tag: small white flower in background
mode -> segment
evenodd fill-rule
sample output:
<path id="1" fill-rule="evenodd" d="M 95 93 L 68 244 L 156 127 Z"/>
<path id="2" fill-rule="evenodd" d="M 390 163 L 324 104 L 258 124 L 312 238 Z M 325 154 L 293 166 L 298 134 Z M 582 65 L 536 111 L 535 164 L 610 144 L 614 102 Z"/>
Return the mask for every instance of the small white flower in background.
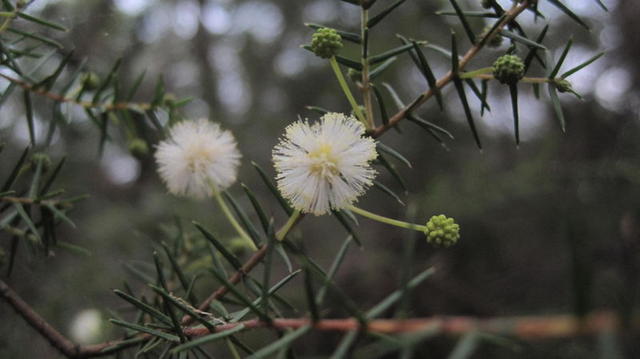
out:
<path id="1" fill-rule="evenodd" d="M 237 171 L 241 156 L 234 137 L 230 131 L 222 130 L 219 125 L 204 119 L 194 121 L 183 121 L 173 126 L 170 130 L 169 137 L 158 145 L 155 155 L 159 173 L 171 193 L 178 195 L 183 195 L 201 199 L 213 194 L 212 184 L 219 191 L 224 190 L 236 181 Z"/>
<path id="2" fill-rule="evenodd" d="M 297 121 L 286 128 L 284 137 L 273 151 L 273 159 L 277 174 L 276 178 L 278 187 L 283 196 L 288 199 L 293 207 L 302 212 L 320 215 L 334 209 L 340 209 L 350 205 L 371 185 L 376 173 L 369 163 L 377 157 L 374 140 L 364 136 L 365 127 L 353 117 L 337 113 L 326 113 L 315 125 L 304 121 Z"/>
<path id="3" fill-rule="evenodd" d="M 100 311 L 93 309 L 87 309 L 80 312 L 73 318 L 70 330 L 71 338 L 79 344 L 90 344 L 99 342 L 102 339 L 104 326 L 103 319 Z"/>

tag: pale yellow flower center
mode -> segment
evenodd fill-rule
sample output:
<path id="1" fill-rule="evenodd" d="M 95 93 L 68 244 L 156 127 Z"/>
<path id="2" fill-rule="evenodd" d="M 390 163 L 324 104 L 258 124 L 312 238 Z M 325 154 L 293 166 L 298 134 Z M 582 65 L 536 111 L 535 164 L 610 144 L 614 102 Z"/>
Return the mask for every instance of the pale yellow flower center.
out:
<path id="1" fill-rule="evenodd" d="M 188 150 L 185 157 L 187 164 L 188 169 L 193 173 L 204 171 L 207 166 L 210 165 L 213 160 L 214 155 L 214 151 L 213 151 L 205 146 L 192 146 Z"/>
<path id="2" fill-rule="evenodd" d="M 332 147 L 328 144 L 324 143 L 319 146 L 316 150 L 309 152 L 308 156 L 313 160 L 313 162 L 310 168 L 311 173 L 319 176 L 323 178 L 332 177 L 339 174 L 337 164 L 337 160 L 332 153 Z"/>

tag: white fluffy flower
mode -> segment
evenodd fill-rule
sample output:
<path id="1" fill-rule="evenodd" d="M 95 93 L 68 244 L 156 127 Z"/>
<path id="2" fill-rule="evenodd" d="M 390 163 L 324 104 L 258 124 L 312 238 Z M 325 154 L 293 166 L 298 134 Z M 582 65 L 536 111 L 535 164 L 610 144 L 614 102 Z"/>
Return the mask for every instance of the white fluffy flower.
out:
<path id="1" fill-rule="evenodd" d="M 175 125 L 170 129 L 169 138 L 158 145 L 155 155 L 159 173 L 171 193 L 178 195 L 183 195 L 200 198 L 212 195 L 213 190 L 210 185 L 215 185 L 218 190 L 223 190 L 235 182 L 241 155 L 237 148 L 236 142 L 231 132 L 221 129 L 219 125 L 204 119 L 194 121 L 184 121 Z"/>
<path id="2" fill-rule="evenodd" d="M 365 127 L 352 117 L 348 117 L 339 113 L 328 113 L 321 117 L 319 123 L 311 124 L 305 121 L 298 121 L 286 127 L 285 136 L 273 151 L 273 158 L 276 170 L 278 187 L 283 196 L 288 199 L 293 207 L 299 211 L 321 215 L 333 209 L 341 209 L 351 204 L 371 185 L 376 172 L 371 167 L 369 162 L 377 157 L 374 140 L 364 136 Z"/>

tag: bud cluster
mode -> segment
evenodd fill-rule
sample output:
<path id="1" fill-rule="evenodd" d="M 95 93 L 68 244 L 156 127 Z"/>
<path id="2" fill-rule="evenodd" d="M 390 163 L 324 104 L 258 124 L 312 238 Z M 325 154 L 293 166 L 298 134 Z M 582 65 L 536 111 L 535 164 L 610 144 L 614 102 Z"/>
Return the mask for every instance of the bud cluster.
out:
<path id="1" fill-rule="evenodd" d="M 453 218 L 449 218 L 444 215 L 435 215 L 430 218 L 426 225 L 425 233 L 427 237 L 427 242 L 436 245 L 449 246 L 454 244 L 460 239 L 460 226 L 456 224 Z"/>
<path id="2" fill-rule="evenodd" d="M 342 39 L 340 35 L 336 30 L 329 28 L 320 28 L 312 35 L 311 50 L 318 56 L 324 58 L 330 58 L 337 54 L 337 53 L 343 46 Z"/>
<path id="3" fill-rule="evenodd" d="M 525 66 L 522 60 L 516 55 L 505 55 L 498 58 L 495 62 L 493 66 L 493 74 L 495 78 L 503 84 L 514 85 L 524 77 Z"/>

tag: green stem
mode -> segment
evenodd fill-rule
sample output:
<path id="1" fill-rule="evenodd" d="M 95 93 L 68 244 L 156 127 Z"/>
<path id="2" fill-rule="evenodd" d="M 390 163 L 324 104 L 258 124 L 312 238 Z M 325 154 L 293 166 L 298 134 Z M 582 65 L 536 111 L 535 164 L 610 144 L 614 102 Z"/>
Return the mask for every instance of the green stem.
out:
<path id="1" fill-rule="evenodd" d="M 460 75 L 460 79 L 466 79 L 473 78 L 483 80 L 494 80 L 495 78 L 493 74 L 483 73 L 477 73 L 481 70 L 476 70 L 476 71 L 464 73 Z M 540 84 L 553 82 L 559 79 L 552 79 L 540 77 L 524 77 L 518 81 L 525 83 L 535 83 Z"/>
<path id="2" fill-rule="evenodd" d="M 288 233 L 293 227 L 297 221 L 301 214 L 299 210 L 295 210 L 291 215 L 290 217 L 284 226 L 277 232 L 276 237 L 277 240 L 280 241 L 284 240 L 284 239 Z"/>
<path id="3" fill-rule="evenodd" d="M 367 129 L 369 128 L 368 124 L 361 110 L 349 88 L 343 75 L 335 56 L 330 57 L 330 63 L 333 70 L 337 78 L 341 88 L 350 103 L 357 118 L 364 124 Z"/>
<path id="4" fill-rule="evenodd" d="M 462 79 L 467 79 L 475 77 L 478 75 L 486 74 L 488 73 L 492 73 L 494 69 L 492 68 L 494 67 L 486 67 L 484 68 L 478 69 L 473 71 L 461 73 L 459 76 Z"/>
<path id="5" fill-rule="evenodd" d="M 213 195 L 223 212 L 240 237 L 242 237 L 253 250 L 257 250 L 258 249 L 253 241 L 238 222 L 235 218 L 215 185 L 211 184 Z"/>
<path id="6" fill-rule="evenodd" d="M 361 14 L 361 27 L 362 49 L 362 86 L 363 100 L 365 108 L 365 114 L 368 126 L 368 129 L 374 127 L 373 112 L 371 97 L 369 74 L 368 43 L 368 30 L 367 26 L 368 18 L 368 10 L 363 8 Z"/>
<path id="7" fill-rule="evenodd" d="M 381 222 L 387 224 L 407 229 L 416 230 L 416 231 L 425 232 L 427 231 L 427 227 L 424 225 L 420 225 L 406 222 L 398 220 L 392 219 L 379 215 L 373 213 L 351 205 L 348 209 L 364 217 Z"/>

